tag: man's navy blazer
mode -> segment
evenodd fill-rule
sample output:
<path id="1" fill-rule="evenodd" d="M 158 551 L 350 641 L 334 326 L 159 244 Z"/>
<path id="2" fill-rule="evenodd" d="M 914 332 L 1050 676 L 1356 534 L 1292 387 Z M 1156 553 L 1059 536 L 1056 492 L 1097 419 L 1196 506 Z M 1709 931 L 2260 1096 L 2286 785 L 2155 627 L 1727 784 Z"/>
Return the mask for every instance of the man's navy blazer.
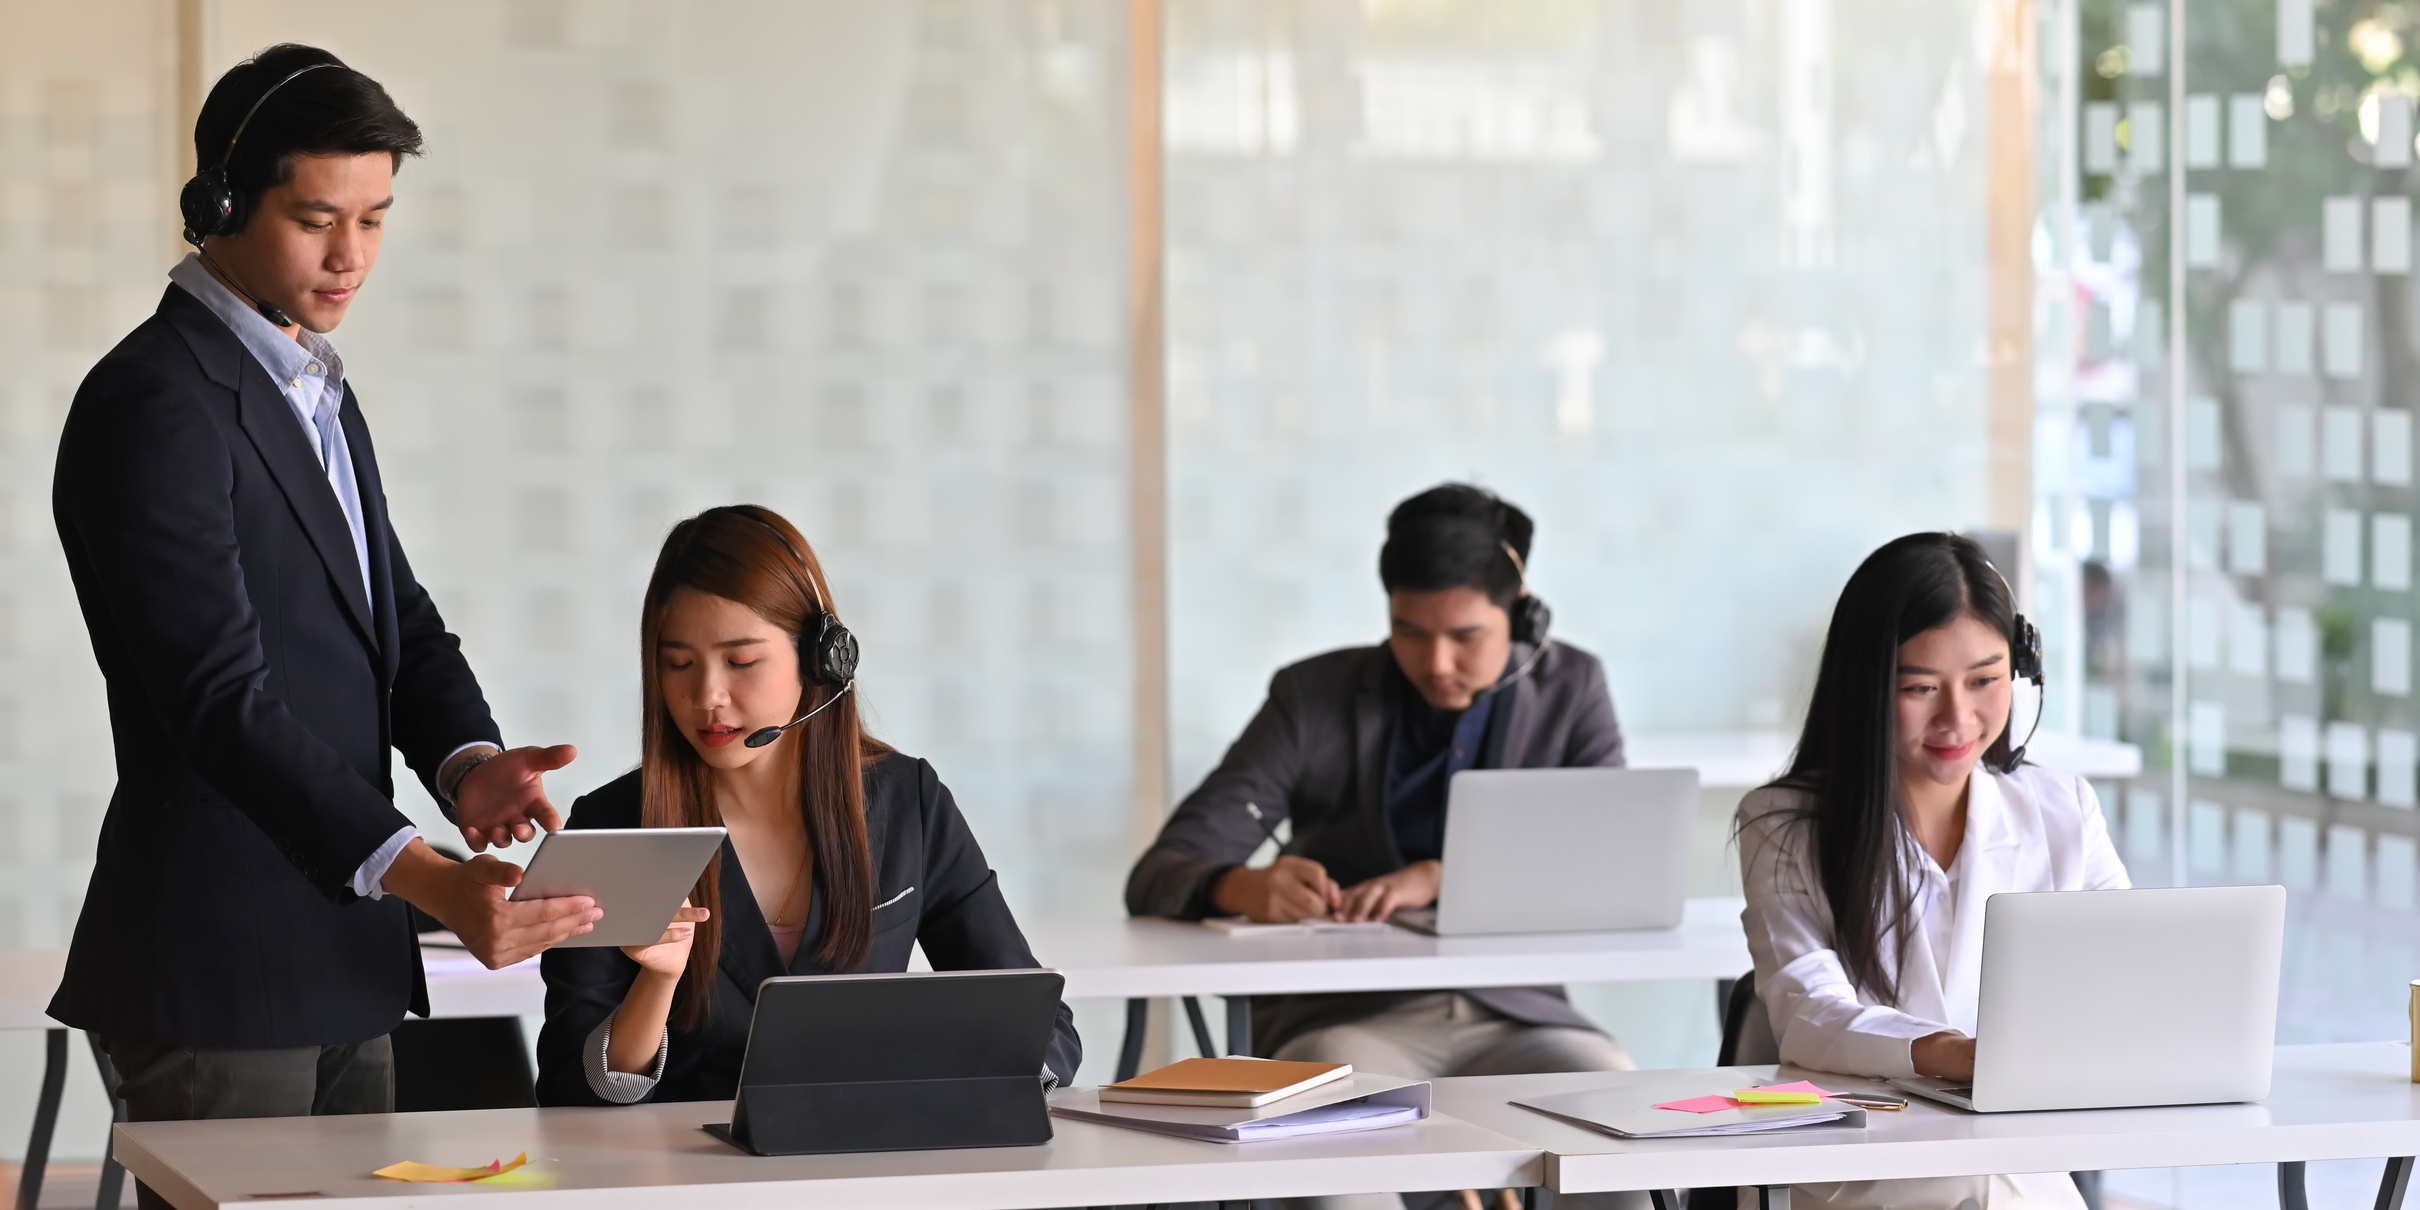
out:
<path id="1" fill-rule="evenodd" d="M 118 774 L 53 1017 L 105 1037 L 195 1046 L 255 1047 L 356 1042 L 389 1032 L 408 1009 L 426 1012 L 426 987 L 406 904 L 358 897 L 348 887 L 359 866 L 409 821 L 393 804 L 390 751 L 398 748 L 426 783 L 457 745 L 500 737 L 476 681 L 392 531 L 369 435 L 349 385 L 340 414 L 360 492 L 371 579 L 366 596 L 346 519 L 300 421 L 267 372 L 220 319 L 180 287 L 170 286 L 158 309 L 86 375 L 65 422 L 54 478 L 53 513 L 107 692 Z"/>

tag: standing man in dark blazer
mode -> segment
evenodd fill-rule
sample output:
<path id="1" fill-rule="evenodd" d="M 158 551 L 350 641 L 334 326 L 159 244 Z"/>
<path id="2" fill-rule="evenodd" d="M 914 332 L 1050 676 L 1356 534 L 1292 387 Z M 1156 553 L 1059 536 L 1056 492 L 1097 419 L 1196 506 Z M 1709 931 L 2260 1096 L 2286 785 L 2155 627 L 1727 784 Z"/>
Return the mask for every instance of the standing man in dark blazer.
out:
<path id="1" fill-rule="evenodd" d="M 1218 913 L 1274 922 L 1317 917 L 1380 921 L 1399 909 L 1432 905 L 1439 891 L 1447 782 L 1461 769 L 1621 766 L 1624 750 L 1601 664 L 1571 644 L 1546 641 L 1544 605 L 1528 594 L 1525 569 L 1534 526 L 1523 511 L 1476 487 L 1449 483 L 1407 499 L 1392 512 L 1379 566 L 1392 617 L 1388 643 L 1321 654 L 1277 672 L 1264 705 L 1203 784 L 1184 800 L 1131 872 L 1126 894 L 1129 913 L 1193 920 Z M 1252 1015 L 1256 1047 L 1277 1058 L 1348 1062 L 1386 1075 L 1419 1076 L 1628 1069 L 1626 1053 L 1571 1006 L 1559 986 L 1255 997 Z M 1269 820 L 1291 819 L 1292 837 L 1274 864 L 1256 870 L 1243 864 L 1266 837 L 1248 803 Z"/>
<path id="2" fill-rule="evenodd" d="M 54 516 L 107 692 L 119 775 L 53 1016 L 104 1041 L 135 1120 L 385 1111 L 393 1102 L 389 1030 L 428 1001 L 407 900 L 445 922 L 491 967 L 518 961 L 589 927 L 599 914 L 589 899 L 506 902 L 519 871 L 489 855 L 461 864 L 431 849 L 394 805 L 390 750 L 397 748 L 477 848 L 559 825 L 540 778 L 572 757 L 570 747 L 505 749 L 477 682 L 392 531 L 369 431 L 328 332 L 336 327 L 375 263 L 395 170 L 421 137 L 380 86 L 321 50 L 285 44 L 233 69 L 213 87 L 196 124 L 198 175 L 182 199 L 193 254 L 175 268 L 159 308 L 86 376 L 66 420 L 54 480 Z"/>

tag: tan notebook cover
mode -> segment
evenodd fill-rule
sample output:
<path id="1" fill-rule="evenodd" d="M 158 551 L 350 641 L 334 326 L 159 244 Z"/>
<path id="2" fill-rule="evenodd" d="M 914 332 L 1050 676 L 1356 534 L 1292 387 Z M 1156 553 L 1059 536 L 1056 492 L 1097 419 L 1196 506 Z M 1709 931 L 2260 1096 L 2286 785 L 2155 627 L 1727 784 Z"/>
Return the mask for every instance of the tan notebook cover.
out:
<path id="1" fill-rule="evenodd" d="M 1103 1100 L 1142 1101 L 1187 1104 L 1250 1106 L 1263 1104 L 1352 1074 L 1348 1064 L 1227 1058 L 1190 1058 L 1102 1089 Z"/>

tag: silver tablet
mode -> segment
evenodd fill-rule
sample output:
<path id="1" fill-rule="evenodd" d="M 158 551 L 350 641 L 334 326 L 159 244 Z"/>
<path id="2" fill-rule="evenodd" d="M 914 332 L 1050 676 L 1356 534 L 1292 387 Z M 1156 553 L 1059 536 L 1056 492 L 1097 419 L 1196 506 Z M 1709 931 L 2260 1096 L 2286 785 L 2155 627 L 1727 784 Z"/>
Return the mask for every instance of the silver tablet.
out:
<path id="1" fill-rule="evenodd" d="M 590 932 L 559 943 L 566 948 L 647 945 L 657 942 L 708 862 L 719 853 L 727 829 L 718 827 L 560 830 L 547 834 L 509 897 L 516 901 L 582 895 L 593 897 L 605 913 Z"/>

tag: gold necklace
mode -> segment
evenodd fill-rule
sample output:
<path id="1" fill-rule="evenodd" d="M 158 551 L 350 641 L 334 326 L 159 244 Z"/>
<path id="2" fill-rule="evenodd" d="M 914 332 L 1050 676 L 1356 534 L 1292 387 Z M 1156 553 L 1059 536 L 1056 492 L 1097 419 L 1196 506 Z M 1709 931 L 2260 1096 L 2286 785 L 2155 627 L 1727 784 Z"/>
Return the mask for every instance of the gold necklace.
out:
<path id="1" fill-rule="evenodd" d="M 784 917 L 791 902 L 798 897 L 811 859 L 811 852 L 802 857 L 798 873 L 792 885 L 778 906 L 778 910 L 769 922 L 770 927 L 781 928 L 788 927 Z"/>

